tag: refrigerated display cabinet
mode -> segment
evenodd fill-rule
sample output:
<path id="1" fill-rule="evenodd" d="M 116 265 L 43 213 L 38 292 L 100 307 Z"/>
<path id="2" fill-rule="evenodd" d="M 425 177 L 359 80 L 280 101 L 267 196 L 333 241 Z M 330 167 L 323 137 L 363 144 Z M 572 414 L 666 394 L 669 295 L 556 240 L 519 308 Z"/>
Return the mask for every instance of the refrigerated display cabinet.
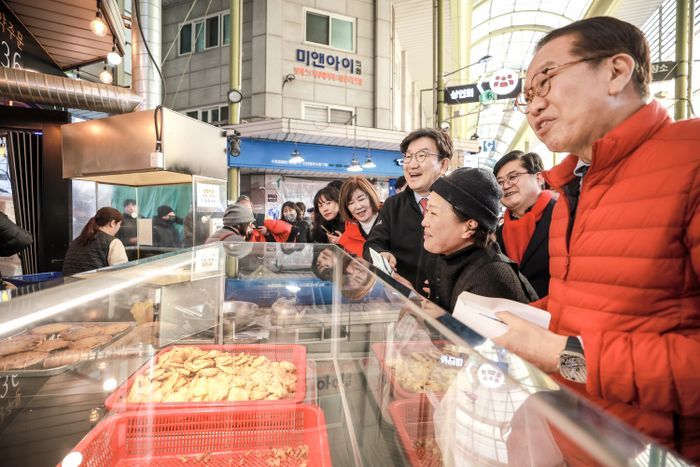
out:
<path id="1" fill-rule="evenodd" d="M 557 384 L 550 377 L 447 316 L 435 321 L 409 291 L 362 260 L 354 259 L 332 245 L 216 243 L 82 275 L 80 280 L 12 300 L 0 306 L 0 404 L 0 457 L 3 465 L 280 465 L 339 466 L 594 465 L 631 466 L 689 465 L 684 461 Z M 295 386 L 278 392 L 270 388 L 284 360 L 293 366 Z M 264 376 L 256 369 L 231 369 L 238 364 L 271 368 Z"/>

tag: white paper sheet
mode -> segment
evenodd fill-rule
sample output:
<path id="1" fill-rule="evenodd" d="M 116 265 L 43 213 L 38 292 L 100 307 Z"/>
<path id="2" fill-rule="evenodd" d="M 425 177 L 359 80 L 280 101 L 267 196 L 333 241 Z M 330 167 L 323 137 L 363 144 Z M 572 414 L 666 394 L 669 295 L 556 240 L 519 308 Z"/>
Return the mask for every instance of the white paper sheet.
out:
<path id="1" fill-rule="evenodd" d="M 495 312 L 506 311 L 546 329 L 549 327 L 551 316 L 549 312 L 531 306 L 507 299 L 483 297 L 469 292 L 462 292 L 458 298 L 457 303 L 453 312 L 453 317 L 483 336 L 489 338 L 499 337 L 507 332 L 508 326 L 496 317 Z"/>
<path id="2" fill-rule="evenodd" d="M 391 276 L 393 272 L 391 267 L 383 256 L 375 250 L 369 247 L 370 255 L 373 265 L 388 275 Z"/>

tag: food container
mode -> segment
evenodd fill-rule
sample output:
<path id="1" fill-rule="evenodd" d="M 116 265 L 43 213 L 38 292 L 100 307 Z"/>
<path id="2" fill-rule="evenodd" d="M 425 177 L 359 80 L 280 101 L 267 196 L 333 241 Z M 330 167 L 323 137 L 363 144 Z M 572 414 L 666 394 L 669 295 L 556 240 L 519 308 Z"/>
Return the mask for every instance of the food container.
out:
<path id="1" fill-rule="evenodd" d="M 389 410 L 399 438 L 410 464 L 414 467 L 443 466 L 442 459 L 435 438 L 435 431 L 433 421 L 433 408 L 428 399 L 422 396 L 409 399 L 395 401 L 389 404 Z"/>
<path id="2" fill-rule="evenodd" d="M 397 379 L 394 369 L 387 362 L 387 360 L 401 356 L 405 358 L 412 352 L 427 352 L 431 350 L 439 350 L 445 345 L 450 345 L 449 341 L 420 341 L 410 342 L 378 343 L 374 343 L 371 347 L 374 354 L 378 360 L 387 378 L 392 389 L 392 395 L 397 399 L 402 399 L 411 398 L 428 391 L 417 392 L 404 388 Z M 455 378 L 459 369 L 466 364 L 466 358 L 462 358 L 462 366 L 455 367 Z M 442 396 L 443 392 L 435 392 L 436 398 Z"/>
<path id="3" fill-rule="evenodd" d="M 82 459 L 82 464 L 96 467 L 121 466 L 221 465 L 226 466 L 279 465 L 284 466 L 299 465 L 299 461 L 293 462 L 283 456 L 279 464 L 275 463 L 277 453 L 286 448 L 297 449 L 301 446 L 307 446 L 306 464 L 310 466 L 331 467 L 331 460 L 323 411 L 317 407 L 303 404 L 274 407 L 229 407 L 211 408 L 186 411 L 173 409 L 153 412 L 126 412 L 109 416 L 99 423 L 73 450 L 69 455 L 73 459 Z"/>
<path id="4" fill-rule="evenodd" d="M 76 359 L 70 358 L 70 363 L 60 364 L 48 367 L 44 367 L 43 361 L 22 369 L 14 369 L 0 370 L 0 375 L 14 375 L 24 377 L 44 377 L 57 375 L 66 371 L 87 360 L 95 360 L 101 358 L 101 351 L 128 333 L 133 327 L 135 323 L 131 322 L 69 322 L 67 323 L 58 323 L 77 327 L 86 326 L 103 326 L 115 324 L 125 325 L 125 329 L 117 333 L 111 335 L 111 339 L 90 349 L 75 350 Z M 47 359 L 51 359 L 70 349 L 65 348 L 49 352 Z M 12 337 L 30 334 L 33 328 L 28 328 Z M 46 334 L 46 340 L 50 340 L 58 336 L 58 334 Z"/>
<path id="5" fill-rule="evenodd" d="M 110 410 L 143 410 L 150 409 L 199 408 L 215 406 L 254 405 L 258 406 L 273 405 L 282 405 L 302 402 L 306 396 L 306 347 L 298 345 L 277 345 L 269 344 L 235 345 L 201 345 L 173 346 L 163 349 L 140 369 L 134 373 L 131 377 L 108 397 L 105 402 L 105 407 Z M 202 350 L 215 350 L 232 353 L 244 353 L 254 356 L 265 356 L 273 362 L 288 361 L 294 364 L 297 370 L 297 385 L 294 397 L 289 399 L 273 400 L 241 401 L 189 402 L 149 402 L 139 403 L 127 402 L 127 397 L 137 377 L 149 371 L 161 356 L 175 348 L 176 347 L 196 347 Z"/>

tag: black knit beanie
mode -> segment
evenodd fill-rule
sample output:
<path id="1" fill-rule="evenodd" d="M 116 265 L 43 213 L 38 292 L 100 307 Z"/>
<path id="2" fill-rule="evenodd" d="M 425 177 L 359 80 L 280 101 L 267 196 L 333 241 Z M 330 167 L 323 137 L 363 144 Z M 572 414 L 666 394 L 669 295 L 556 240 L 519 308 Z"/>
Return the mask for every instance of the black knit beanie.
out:
<path id="1" fill-rule="evenodd" d="M 458 168 L 448 175 L 440 178 L 432 184 L 430 190 L 435 192 L 448 201 L 452 206 L 453 210 L 465 218 L 474 220 L 491 232 L 496 232 L 500 208 L 499 204 L 502 193 L 494 175 L 488 170 L 481 168 Z"/>
<path id="2" fill-rule="evenodd" d="M 167 215 L 172 212 L 174 212 L 173 208 L 167 205 L 162 205 L 157 208 L 157 216 L 161 218 Z"/>

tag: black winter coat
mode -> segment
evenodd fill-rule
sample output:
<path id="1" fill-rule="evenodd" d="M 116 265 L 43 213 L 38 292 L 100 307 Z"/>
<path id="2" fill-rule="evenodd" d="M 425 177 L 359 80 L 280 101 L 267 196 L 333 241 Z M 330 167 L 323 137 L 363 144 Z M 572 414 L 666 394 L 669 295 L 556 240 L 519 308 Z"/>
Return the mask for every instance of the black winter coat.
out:
<path id="1" fill-rule="evenodd" d="M 18 226 L 9 219 L 5 214 L 0 212 L 0 256 L 7 257 L 18 253 L 33 243 L 33 239 L 32 234 Z"/>
<path id="2" fill-rule="evenodd" d="M 465 291 L 487 297 L 508 299 L 524 303 L 529 303 L 538 299 L 537 294 L 523 275 L 518 273 L 517 265 L 499 251 L 498 247 L 495 243 L 492 247 L 483 248 L 471 245 L 450 255 L 435 255 L 434 270 L 434 275 L 430 284 L 430 299 L 448 312 L 452 313 L 456 304 L 458 296 Z"/>
<path id="3" fill-rule="evenodd" d="M 557 199 L 551 199 L 545 210 L 541 218 L 536 224 L 535 230 L 521 261 L 518 266 L 520 271 L 528 280 L 537 293 L 540 298 L 547 296 L 548 292 L 550 276 L 549 269 L 549 232 L 554 206 Z M 503 239 L 503 226 L 500 226 L 496 232 L 498 243 L 502 252 L 506 252 L 505 245 Z"/>
<path id="4" fill-rule="evenodd" d="M 380 253 L 385 252 L 390 252 L 396 257 L 398 274 L 410 281 L 416 290 L 422 292 L 423 284 L 427 277 L 425 269 L 418 267 L 425 261 L 428 256 L 434 256 L 423 248 L 423 229 L 422 225 L 423 215 L 412 190 L 407 187 L 404 191 L 387 199 L 382 208 L 364 246 L 363 258 L 371 262 L 369 247 Z"/>
<path id="5" fill-rule="evenodd" d="M 158 217 L 153 217 L 153 246 L 158 247 L 166 247 L 181 248 L 181 243 L 179 234 L 173 223 L 175 222 L 166 221 Z"/>
<path id="6" fill-rule="evenodd" d="M 329 221 L 322 221 L 321 225 L 323 225 L 328 231 L 333 232 L 337 231 L 343 233 L 345 228 L 345 223 L 341 219 L 340 213 L 333 220 Z M 330 243 L 327 235 L 325 231 L 319 227 L 314 225 L 312 228 L 311 237 L 310 241 L 314 243 Z"/>

